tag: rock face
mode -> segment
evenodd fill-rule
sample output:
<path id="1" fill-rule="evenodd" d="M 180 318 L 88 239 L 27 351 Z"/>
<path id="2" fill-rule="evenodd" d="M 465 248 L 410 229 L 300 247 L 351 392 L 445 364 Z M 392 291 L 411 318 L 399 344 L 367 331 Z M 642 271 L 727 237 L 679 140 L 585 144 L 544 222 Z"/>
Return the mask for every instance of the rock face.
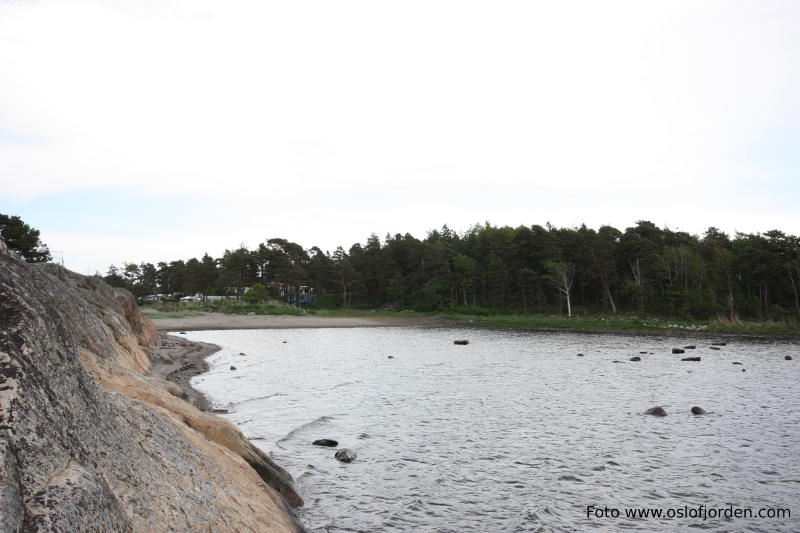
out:
<path id="1" fill-rule="evenodd" d="M 16 259 L 0 242 L 0 531 L 106 531 L 110 532 L 167 531 L 300 531 L 285 502 L 303 504 L 291 486 L 291 477 L 252 444 L 231 423 L 201 411 L 180 399 L 180 387 L 146 375 L 153 359 L 161 358 L 157 329 L 139 311 L 129 292 L 109 287 L 98 278 L 80 276 L 55 265 L 28 265 Z"/>
<path id="2" fill-rule="evenodd" d="M 645 414 L 662 417 L 667 415 L 667 413 L 663 407 L 658 406 L 648 409 L 645 413 Z"/>
<path id="3" fill-rule="evenodd" d="M 357 456 L 355 452 L 349 449 L 341 449 L 336 452 L 334 457 L 338 460 L 345 463 L 350 463 L 355 460 Z"/>

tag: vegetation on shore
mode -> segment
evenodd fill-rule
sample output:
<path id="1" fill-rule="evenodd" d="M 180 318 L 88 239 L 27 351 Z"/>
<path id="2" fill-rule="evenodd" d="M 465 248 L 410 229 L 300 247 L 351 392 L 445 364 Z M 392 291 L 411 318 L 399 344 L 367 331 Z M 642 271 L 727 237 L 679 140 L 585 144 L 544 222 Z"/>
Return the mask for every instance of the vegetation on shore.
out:
<path id="1" fill-rule="evenodd" d="M 373 234 L 363 243 L 329 252 L 277 238 L 269 239 L 253 249 L 238 247 L 215 259 L 207 254 L 201 258 L 126 265 L 121 269 L 111 267 L 105 279 L 112 285 L 126 287 L 139 297 L 156 294 L 173 299 L 183 295 L 235 295 L 248 303 L 259 304 L 273 299 L 310 304 L 309 293 L 314 292 L 316 306 L 326 308 L 401 309 L 442 312 L 458 307 L 464 315 L 476 309 L 490 309 L 489 314 L 595 316 L 668 316 L 691 322 L 728 321 L 734 330 L 741 321 L 764 323 L 775 322 L 779 331 L 800 322 L 800 238 L 776 230 L 755 234 L 738 233 L 731 237 L 713 227 L 700 236 L 655 226 L 652 222 L 640 221 L 622 231 L 606 225 L 598 229 L 543 226 L 496 227 L 486 222 L 460 234 L 444 227 L 418 239 L 408 234 L 387 235 L 383 241 Z"/>
<path id="2" fill-rule="evenodd" d="M 556 315 L 532 314 L 500 314 L 478 309 L 464 310 L 456 307 L 438 311 L 417 311 L 409 310 L 395 311 L 375 309 L 363 309 L 323 308 L 299 309 L 293 306 L 270 304 L 244 304 L 212 302 L 198 303 L 156 304 L 143 307 L 143 314 L 153 319 L 201 316 L 209 312 L 246 315 L 309 315 L 327 317 L 400 318 L 412 318 L 427 317 L 453 321 L 467 327 L 485 327 L 519 329 L 553 329 L 619 332 L 638 331 L 661 332 L 710 333 L 744 335 L 787 335 L 800 336 L 800 327 L 789 323 L 740 321 L 734 324 L 717 320 L 707 321 L 672 319 L 661 317 L 642 318 L 635 316 L 618 316 L 614 317 L 597 315 L 568 317 Z"/>

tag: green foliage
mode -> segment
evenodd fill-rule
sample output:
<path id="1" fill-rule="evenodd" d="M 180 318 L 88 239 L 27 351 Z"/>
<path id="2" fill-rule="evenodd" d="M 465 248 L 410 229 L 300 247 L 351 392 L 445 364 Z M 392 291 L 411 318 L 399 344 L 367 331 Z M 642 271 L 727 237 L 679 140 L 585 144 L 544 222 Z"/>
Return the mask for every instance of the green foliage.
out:
<path id="1" fill-rule="evenodd" d="M 712 226 L 702 237 L 658 227 L 650 221 L 640 221 L 622 231 L 606 225 L 596 230 L 583 226 L 572 228 L 545 226 L 496 227 L 488 223 L 476 225 L 460 235 L 445 226 L 420 240 L 409 234 L 370 236 L 365 242 L 327 252 L 315 247 L 307 249 L 285 239 L 271 238 L 251 250 L 243 246 L 227 251 L 219 258 L 190 259 L 110 268 L 106 278 L 109 283 L 131 289 L 138 296 L 161 294 L 163 299 L 177 299 L 183 295 L 229 295 L 237 301 L 213 302 L 215 308 L 233 309 L 243 303 L 261 304 L 274 300 L 295 304 L 313 287 L 316 300 L 314 308 L 362 309 L 367 308 L 407 309 L 422 313 L 489 310 L 496 315 L 546 316 L 556 314 L 615 316 L 667 316 L 706 320 L 723 319 L 734 325 L 743 320 L 768 320 L 795 325 L 800 319 L 800 239 L 776 230 L 758 234 L 737 234 L 731 238 Z"/>
<path id="2" fill-rule="evenodd" d="M 45 262 L 50 260 L 51 256 L 48 247 L 42 243 L 39 237 L 40 232 L 22 221 L 19 216 L 12 216 L 4 214 L 0 214 L 0 237 L 10 249 L 15 251 L 20 254 L 25 261 L 30 262 Z"/>

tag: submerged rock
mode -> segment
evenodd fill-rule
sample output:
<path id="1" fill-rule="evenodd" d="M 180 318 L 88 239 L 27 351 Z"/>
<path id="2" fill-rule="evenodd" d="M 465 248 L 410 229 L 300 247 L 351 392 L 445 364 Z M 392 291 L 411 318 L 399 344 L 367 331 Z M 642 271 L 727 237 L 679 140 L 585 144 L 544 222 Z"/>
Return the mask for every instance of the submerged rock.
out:
<path id="1" fill-rule="evenodd" d="M 728 344 L 725 342 L 715 342 L 711 344 L 714 346 L 725 346 Z"/>
<path id="2" fill-rule="evenodd" d="M 631 361 L 637 362 L 642 360 L 641 357 L 637 356 L 634 356 L 630 358 L 630 362 Z"/>
<path id="3" fill-rule="evenodd" d="M 578 352 L 577 357 L 584 357 L 584 354 L 583 353 L 579 353 Z"/>
<path id="4" fill-rule="evenodd" d="M 703 415 L 708 413 L 702 408 L 698 406 L 693 406 L 691 409 L 691 413 L 695 415 Z"/>
<path id="5" fill-rule="evenodd" d="M 685 361 L 696 362 L 701 361 L 701 357 L 684 357 L 686 358 L 682 358 L 681 361 Z"/>
<path id="6" fill-rule="evenodd" d="M 350 463 L 355 460 L 357 456 L 355 452 L 349 449 L 345 448 L 337 451 L 334 457 L 338 460 L 345 463 Z"/>
<path id="7" fill-rule="evenodd" d="M 395 356 L 390 356 L 392 355 L 388 356 L 388 359 L 393 359 L 394 357 Z"/>
<path id="8" fill-rule="evenodd" d="M 685 353 L 685 350 L 680 348 L 672 348 L 672 353 L 675 354 L 680 354 Z"/>
<path id="9" fill-rule="evenodd" d="M 454 340 L 454 344 L 457 345 L 467 345 L 469 344 L 469 340 Z"/>
<path id="10" fill-rule="evenodd" d="M 696 345 L 688 345 L 683 347 L 685 348 L 683 349 L 688 349 L 692 350 L 696 349 Z"/>
<path id="11" fill-rule="evenodd" d="M 664 417 L 662 416 L 667 416 L 667 412 L 664 408 L 660 406 L 656 406 L 645 411 L 645 414 L 655 416 Z"/>
<path id="12" fill-rule="evenodd" d="M 736 365 L 742 365 L 742 363 L 737 361 L 735 361 L 731 364 Z"/>
<path id="13" fill-rule="evenodd" d="M 330 439 L 318 439 L 314 441 L 313 440 L 312 444 L 318 446 L 330 447 L 334 447 L 338 446 L 338 441 Z"/>
<path id="14" fill-rule="evenodd" d="M 708 347 L 712 350 L 720 350 L 721 348 L 712 345 L 712 346 Z"/>
<path id="15" fill-rule="evenodd" d="M 783 358 L 786 360 L 791 360 L 793 359 L 791 355 L 787 355 Z"/>
<path id="16" fill-rule="evenodd" d="M 237 367 L 233 365 L 231 365 L 230 368 L 231 371 L 237 370 Z"/>

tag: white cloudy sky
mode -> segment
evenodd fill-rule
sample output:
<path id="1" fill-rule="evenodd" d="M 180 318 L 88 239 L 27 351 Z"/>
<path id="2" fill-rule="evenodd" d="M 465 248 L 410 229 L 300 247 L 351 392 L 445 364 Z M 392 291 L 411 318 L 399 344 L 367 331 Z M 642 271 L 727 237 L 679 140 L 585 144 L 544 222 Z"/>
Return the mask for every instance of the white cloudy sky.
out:
<path id="1" fill-rule="evenodd" d="M 0 212 L 21 215 L 78 271 L 105 269 L 110 263 L 185 258 L 280 236 L 329 249 L 363 240 L 371 233 L 410 232 L 418 236 L 445 223 L 460 231 L 487 219 L 495 224 L 614 225 L 622 229 L 640 218 L 699 234 L 711 224 L 730 232 L 781 229 L 800 234 L 800 5 L 793 1 L 435 1 L 314 1 L 0 0 Z"/>

